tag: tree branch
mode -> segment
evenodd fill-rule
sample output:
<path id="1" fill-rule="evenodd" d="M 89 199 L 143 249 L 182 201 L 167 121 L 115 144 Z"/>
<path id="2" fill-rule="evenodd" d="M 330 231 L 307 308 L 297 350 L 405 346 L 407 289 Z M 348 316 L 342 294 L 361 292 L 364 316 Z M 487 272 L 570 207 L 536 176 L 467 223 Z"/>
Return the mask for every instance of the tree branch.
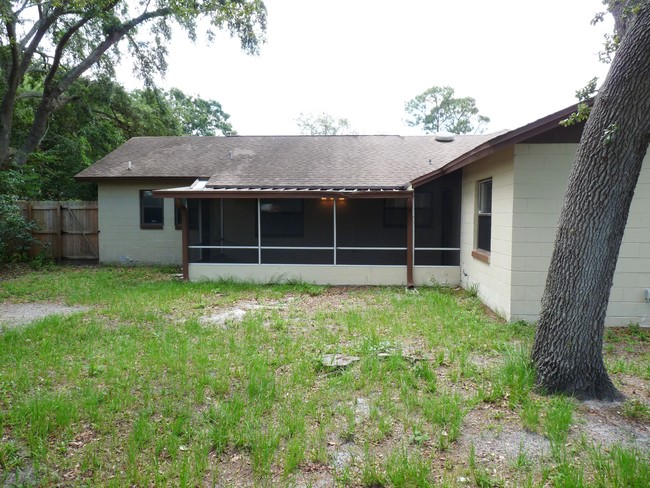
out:
<path id="1" fill-rule="evenodd" d="M 62 15 L 62 11 L 59 9 L 54 9 L 53 13 L 35 23 L 29 35 L 24 38 L 19 44 L 20 50 L 23 51 L 23 55 L 22 60 L 18 69 L 19 75 L 21 79 L 24 74 L 27 70 L 34 54 L 48 30 L 57 19 Z M 26 49 L 25 44 L 31 36 L 31 41 Z M 39 27 L 35 30 L 33 29 Z"/>
<path id="2" fill-rule="evenodd" d="M 15 13 L 16 16 L 20 15 L 23 11 L 27 9 L 28 7 L 29 0 L 24 0 L 24 1 L 21 7 L 16 10 Z M 39 6 L 40 9 L 40 3 L 38 6 Z"/>
<path id="3" fill-rule="evenodd" d="M 73 36 L 96 15 L 94 12 L 90 12 L 70 27 L 68 29 L 59 41 L 56 47 L 51 67 L 49 73 L 44 81 L 44 85 L 46 90 L 56 74 L 58 70 L 65 47 Z M 103 12 L 107 12 L 113 9 L 119 2 L 119 0 L 115 0 L 107 5 L 102 9 Z"/>
<path id="4" fill-rule="evenodd" d="M 43 96 L 43 92 L 39 91 L 26 91 L 16 95 L 16 100 L 31 98 L 42 98 Z"/>
<path id="5" fill-rule="evenodd" d="M 63 53 L 65 47 L 75 33 L 82 27 L 90 21 L 92 17 L 90 16 L 85 16 L 67 30 L 60 40 L 56 47 L 51 66 L 47 75 L 44 81 L 44 86 L 46 90 L 52 81 L 58 70 Z"/>
<path id="6" fill-rule="evenodd" d="M 41 10 L 39 4 L 39 18 L 32 26 L 19 43 L 20 49 L 25 51 L 28 43 L 36 49 L 43 35 L 56 19 L 63 13 L 60 9 L 55 9 L 50 16 L 48 10 L 44 11 Z M 42 31 L 42 33 L 39 37 L 35 45 L 33 39 L 37 33 L 38 33 Z"/>
<path id="7" fill-rule="evenodd" d="M 7 35 L 11 52 L 12 64 L 10 75 L 10 78 L 17 68 L 19 63 L 19 58 L 20 52 L 18 47 L 16 44 L 16 27 L 15 18 L 14 18 L 4 24 L 7 32 Z"/>
<path id="8" fill-rule="evenodd" d="M 107 35 L 105 39 L 83 60 L 79 64 L 69 71 L 63 79 L 59 83 L 57 89 L 59 95 L 66 89 L 88 69 L 99 60 L 100 57 L 111 47 L 122 39 L 131 30 L 141 24 L 151 19 L 168 15 L 172 12 L 170 8 L 165 7 L 150 12 L 146 12 L 122 24 Z"/>

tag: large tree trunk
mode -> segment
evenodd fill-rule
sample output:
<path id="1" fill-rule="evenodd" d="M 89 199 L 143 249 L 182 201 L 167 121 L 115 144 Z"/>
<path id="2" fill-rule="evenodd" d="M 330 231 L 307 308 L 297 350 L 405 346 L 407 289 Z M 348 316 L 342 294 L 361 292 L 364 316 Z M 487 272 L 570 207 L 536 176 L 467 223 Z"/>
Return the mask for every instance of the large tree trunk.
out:
<path id="1" fill-rule="evenodd" d="M 34 116 L 34 120 L 21 147 L 17 152 L 14 158 L 15 165 L 21 166 L 26 163 L 30 154 L 38 148 L 47 131 L 47 126 L 50 114 L 52 113 L 57 105 L 56 98 L 44 94 L 39 104 Z"/>
<path id="2" fill-rule="evenodd" d="M 9 165 L 10 140 L 12 127 L 12 121 L 16 92 L 13 86 L 9 86 L 8 90 L 0 103 L 0 171 Z"/>
<path id="3" fill-rule="evenodd" d="M 19 72 L 19 51 L 16 45 L 15 23 L 11 21 L 7 21 L 5 25 L 9 42 L 14 44 L 10 44 L 11 59 L 10 63 L 3 64 L 1 68 L 7 72 L 4 75 L 6 87 L 0 105 L 0 168 L 4 168 L 9 156 L 10 143 L 13 113 L 18 86 L 22 80 L 22 76 Z"/>
<path id="4" fill-rule="evenodd" d="M 615 400 L 622 397 L 607 375 L 602 356 L 604 322 L 619 251 L 633 195 L 650 140 L 650 17 L 650 1 L 645 1 L 624 35 L 607 77 L 597 97 L 584 131 L 570 177 L 544 293 L 539 323 L 532 354 L 537 373 L 537 386 L 549 393 L 561 392 L 583 399 Z"/>

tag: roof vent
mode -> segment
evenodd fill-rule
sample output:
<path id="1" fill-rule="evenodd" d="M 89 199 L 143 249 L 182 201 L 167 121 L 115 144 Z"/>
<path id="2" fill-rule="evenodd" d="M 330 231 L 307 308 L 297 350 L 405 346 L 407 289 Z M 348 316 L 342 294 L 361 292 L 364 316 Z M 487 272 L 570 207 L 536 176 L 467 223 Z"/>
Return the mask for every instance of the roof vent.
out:
<path id="1" fill-rule="evenodd" d="M 439 142 L 450 142 L 454 140 L 455 135 L 452 133 L 445 131 L 441 132 L 439 132 L 435 134 L 435 140 Z"/>

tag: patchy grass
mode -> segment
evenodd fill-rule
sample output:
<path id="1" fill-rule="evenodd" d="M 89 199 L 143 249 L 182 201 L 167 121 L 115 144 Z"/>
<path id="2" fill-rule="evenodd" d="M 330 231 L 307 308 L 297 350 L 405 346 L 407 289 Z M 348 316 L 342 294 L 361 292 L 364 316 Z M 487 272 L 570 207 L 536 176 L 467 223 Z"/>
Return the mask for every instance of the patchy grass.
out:
<path id="1" fill-rule="evenodd" d="M 48 316 L 21 327 L 0 329 L 0 484 L 34 485 L 327 486 L 584 486 L 643 486 L 649 476 L 650 343 L 645 329 L 607 330 L 605 358 L 615 381 L 630 398 L 625 404 L 581 404 L 569 398 L 538 396 L 533 390 L 533 372 L 527 358 L 535 328 L 524 323 L 507 324 L 487 312 L 473 294 L 441 287 L 406 292 L 401 288 L 329 288 L 300 283 L 254 286 L 229 281 L 214 283 L 183 283 L 174 278 L 172 269 L 130 268 L 52 268 L 41 272 L 16 274 L 0 282 L 0 300 L 4 303 L 52 302 L 90 307 L 88 311 L 67 316 Z M 357 356 L 360 360 L 345 368 L 328 368 L 319 360 L 324 353 Z M 241 314 L 223 314 L 238 308 Z"/>

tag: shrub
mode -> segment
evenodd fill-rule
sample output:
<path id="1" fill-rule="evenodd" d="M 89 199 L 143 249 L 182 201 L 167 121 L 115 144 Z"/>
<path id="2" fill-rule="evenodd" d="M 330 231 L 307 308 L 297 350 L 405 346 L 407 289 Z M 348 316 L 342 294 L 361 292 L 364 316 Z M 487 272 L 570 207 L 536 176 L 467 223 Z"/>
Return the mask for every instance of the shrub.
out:
<path id="1" fill-rule="evenodd" d="M 26 259 L 29 248 L 34 240 L 30 231 L 35 227 L 33 223 L 28 221 L 24 218 L 18 205 L 13 197 L 4 195 L 0 195 L 0 264 L 5 264 L 14 261 L 18 261 Z"/>

